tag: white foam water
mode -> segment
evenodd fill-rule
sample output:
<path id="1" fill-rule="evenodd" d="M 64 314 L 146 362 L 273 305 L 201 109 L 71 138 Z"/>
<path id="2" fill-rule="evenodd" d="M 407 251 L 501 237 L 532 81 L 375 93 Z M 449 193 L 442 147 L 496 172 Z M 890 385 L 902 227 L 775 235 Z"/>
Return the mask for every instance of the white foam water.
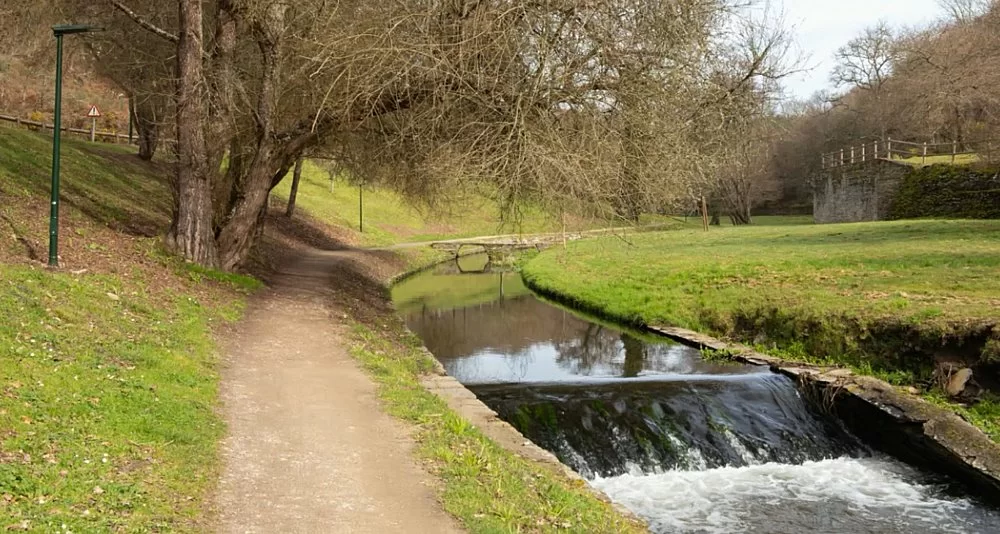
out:
<path id="1" fill-rule="evenodd" d="M 918 472 L 894 460 L 883 458 L 845 458 L 791 465 L 770 463 L 743 467 L 726 467 L 701 471 L 672 471 L 655 474 L 632 474 L 593 480 L 592 484 L 648 521 L 654 533 L 729 533 L 746 532 L 780 534 L 820 533 L 968 533 L 981 534 L 1000 533 L 1000 514 L 966 500 L 945 495 L 939 486 L 922 483 Z"/>

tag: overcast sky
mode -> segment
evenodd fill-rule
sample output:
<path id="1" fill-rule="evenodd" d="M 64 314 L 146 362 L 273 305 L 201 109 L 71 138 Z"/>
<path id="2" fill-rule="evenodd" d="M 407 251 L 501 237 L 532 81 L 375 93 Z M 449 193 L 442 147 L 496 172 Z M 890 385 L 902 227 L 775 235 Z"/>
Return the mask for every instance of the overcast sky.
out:
<path id="1" fill-rule="evenodd" d="M 807 98 L 817 91 L 830 88 L 829 74 L 833 66 L 833 55 L 837 49 L 868 26 L 883 18 L 895 27 L 906 26 L 924 26 L 943 16 L 943 11 L 938 5 L 937 0 L 778 0 L 783 3 L 788 24 L 795 26 L 798 45 L 808 57 L 807 65 L 814 68 L 803 74 L 797 74 L 786 80 L 786 89 L 790 96 L 797 98 Z"/>

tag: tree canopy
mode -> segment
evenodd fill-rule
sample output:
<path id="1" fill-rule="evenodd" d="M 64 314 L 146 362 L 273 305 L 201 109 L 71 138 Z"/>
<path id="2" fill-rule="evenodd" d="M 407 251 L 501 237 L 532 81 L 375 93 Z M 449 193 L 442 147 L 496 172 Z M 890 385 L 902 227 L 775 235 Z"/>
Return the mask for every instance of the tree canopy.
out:
<path id="1" fill-rule="evenodd" d="M 783 70 L 788 38 L 782 26 L 756 16 L 738 0 L 403 0 L 396 2 L 286 0 L 106 0 L 99 2 L 63 0 L 67 10 L 110 29 L 92 48 L 106 60 L 109 76 L 145 99 L 159 98 L 159 109 L 173 108 L 177 160 L 174 220 L 167 242 L 186 259 L 226 269 L 236 269 L 246 258 L 261 228 L 268 193 L 306 152 L 332 158 L 355 174 L 430 202 L 448 189 L 474 187 L 493 195 L 509 215 L 523 202 L 634 220 L 642 210 L 667 209 L 711 193 L 723 156 L 732 153 L 746 131 L 734 127 L 768 114 L 767 103 Z"/>

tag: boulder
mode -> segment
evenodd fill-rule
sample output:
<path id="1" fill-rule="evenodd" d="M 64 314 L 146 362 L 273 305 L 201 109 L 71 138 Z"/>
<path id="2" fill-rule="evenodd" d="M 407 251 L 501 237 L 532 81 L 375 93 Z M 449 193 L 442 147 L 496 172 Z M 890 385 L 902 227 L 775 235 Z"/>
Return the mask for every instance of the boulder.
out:
<path id="1" fill-rule="evenodd" d="M 961 395 L 965 390 L 974 372 L 969 368 L 962 368 L 957 371 L 949 378 L 945 389 L 949 396 L 956 397 Z"/>

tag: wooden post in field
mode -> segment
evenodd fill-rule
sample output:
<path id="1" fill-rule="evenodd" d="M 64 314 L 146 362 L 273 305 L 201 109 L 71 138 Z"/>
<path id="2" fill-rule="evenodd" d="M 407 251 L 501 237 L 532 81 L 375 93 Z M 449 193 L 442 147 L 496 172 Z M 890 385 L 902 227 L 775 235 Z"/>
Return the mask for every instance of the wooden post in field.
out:
<path id="1" fill-rule="evenodd" d="M 703 225 L 704 231 L 708 232 L 709 228 L 709 218 L 707 204 L 706 200 L 704 195 L 702 195 L 701 200 L 701 206 Z"/>
<path id="2" fill-rule="evenodd" d="M 892 141 L 890 136 L 888 139 L 887 137 L 887 159 L 891 160 L 892 158 Z"/>
<path id="3" fill-rule="evenodd" d="M 565 251 L 567 245 L 566 228 L 566 223 L 565 212 L 561 210 L 560 214 L 562 233 L 562 246 Z"/>
<path id="4" fill-rule="evenodd" d="M 861 147 L 861 154 L 862 162 L 866 162 L 866 144 L 862 144 Z"/>
<path id="5" fill-rule="evenodd" d="M 922 159 L 921 164 L 924 165 L 926 164 L 927 148 L 927 142 L 923 142 L 922 153 Z"/>
<path id="6" fill-rule="evenodd" d="M 957 140 L 953 140 L 952 147 L 952 155 L 951 160 L 952 164 L 954 164 L 956 160 L 957 150 L 958 150 L 957 145 Z"/>
<path id="7" fill-rule="evenodd" d="M 359 232 L 363 233 L 363 189 L 364 185 L 363 182 L 359 184 Z"/>
<path id="8" fill-rule="evenodd" d="M 851 147 L 850 148 L 850 160 L 851 164 L 855 164 L 855 147 L 853 146 Z"/>
<path id="9" fill-rule="evenodd" d="M 842 166 L 844 165 L 845 157 L 845 152 L 843 148 L 840 151 L 840 165 Z"/>
<path id="10" fill-rule="evenodd" d="M 874 159 L 876 159 L 877 160 L 879 156 L 878 144 L 878 140 L 875 140 L 874 143 Z"/>

